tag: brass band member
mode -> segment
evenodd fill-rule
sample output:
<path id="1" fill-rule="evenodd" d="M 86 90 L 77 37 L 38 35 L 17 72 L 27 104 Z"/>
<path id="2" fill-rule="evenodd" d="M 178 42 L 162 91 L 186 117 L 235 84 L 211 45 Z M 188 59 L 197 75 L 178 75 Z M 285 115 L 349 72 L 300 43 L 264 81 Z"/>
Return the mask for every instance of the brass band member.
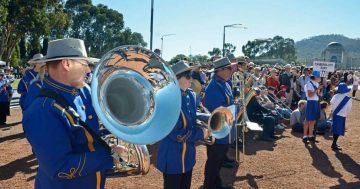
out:
<path id="1" fill-rule="evenodd" d="M 40 97 L 36 98 L 24 113 L 22 122 L 26 131 L 26 136 L 33 149 L 39 164 L 35 181 L 35 189 L 42 189 L 46 188 L 57 189 L 83 188 L 90 189 L 97 189 L 104 188 L 105 184 L 105 170 L 113 168 L 114 160 L 109 151 L 101 144 L 99 140 L 95 140 L 99 130 L 98 122 L 93 122 L 96 115 L 92 106 L 81 98 L 81 90 L 84 86 L 86 73 L 90 72 L 88 65 L 91 58 L 87 56 L 86 50 L 83 40 L 73 38 L 56 40 L 49 42 L 46 57 L 40 61 L 45 62 L 49 75 L 44 78 L 44 83 L 42 89 L 57 95 L 57 101 L 54 94 L 52 98 L 44 97 Z M 87 123 L 89 129 L 85 128 L 83 122 Z M 60 104 L 66 104 L 70 105 L 67 107 Z M 92 117 L 88 116 L 91 111 Z M 89 131 L 92 130 L 93 134 Z"/>
<path id="2" fill-rule="evenodd" d="M 195 93 L 190 89 L 192 77 L 192 70 L 193 68 L 183 61 L 180 61 L 171 67 L 177 77 L 181 89 L 182 99 L 181 113 L 175 127 L 168 136 L 161 141 L 157 158 L 157 168 L 163 173 L 164 185 L 164 189 L 190 189 L 191 185 L 192 170 L 195 164 L 196 154 L 195 142 L 208 137 L 208 133 L 207 129 L 201 129 L 200 127 L 196 127 L 196 114 L 197 106 Z"/>
<path id="3" fill-rule="evenodd" d="M 215 73 L 213 77 L 205 91 L 204 99 L 205 107 L 211 112 L 217 108 L 221 106 L 226 107 L 230 105 L 234 104 L 234 99 L 230 85 L 226 82 L 232 77 L 232 68 L 229 59 L 225 57 L 217 60 L 213 63 L 214 65 Z M 229 135 L 222 139 L 216 139 L 215 144 L 211 145 L 207 145 L 207 159 L 205 167 L 205 173 L 204 188 L 208 189 L 221 188 L 229 188 L 222 183 L 220 176 L 220 171 L 222 163 L 229 148 L 229 144 L 233 143 L 235 139 L 235 127 L 232 127 L 232 130 Z"/>

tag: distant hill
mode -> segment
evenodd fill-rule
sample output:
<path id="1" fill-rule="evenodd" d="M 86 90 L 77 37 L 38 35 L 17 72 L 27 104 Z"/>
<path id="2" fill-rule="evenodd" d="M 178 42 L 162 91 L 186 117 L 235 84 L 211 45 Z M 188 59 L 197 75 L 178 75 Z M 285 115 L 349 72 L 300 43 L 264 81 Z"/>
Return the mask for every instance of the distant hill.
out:
<path id="1" fill-rule="evenodd" d="M 360 58 L 360 39 L 353 39 L 346 37 L 342 35 L 334 34 L 331 35 L 321 35 L 312 37 L 296 42 L 295 45 L 297 52 L 297 56 L 299 60 L 303 60 L 310 59 L 319 58 L 321 57 L 321 53 L 326 47 L 330 42 L 340 42 L 349 54 L 351 56 L 354 58 Z"/>

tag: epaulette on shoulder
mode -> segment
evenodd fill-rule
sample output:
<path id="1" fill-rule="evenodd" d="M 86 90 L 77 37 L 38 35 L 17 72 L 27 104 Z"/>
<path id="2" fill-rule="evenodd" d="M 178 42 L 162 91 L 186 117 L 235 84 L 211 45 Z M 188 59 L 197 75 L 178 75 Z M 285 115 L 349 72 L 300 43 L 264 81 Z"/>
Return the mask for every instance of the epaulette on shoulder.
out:
<path id="1" fill-rule="evenodd" d="M 58 113 L 62 115 L 64 114 L 65 108 L 63 107 L 59 104 L 53 99 L 46 97 L 40 97 L 40 99 L 41 99 L 39 103 L 41 103 L 42 110 L 47 111 L 52 111 L 56 113 Z"/>
<path id="2" fill-rule="evenodd" d="M 59 104 L 55 101 L 53 101 L 52 104 L 52 110 L 53 108 L 55 112 L 59 114 L 63 117 L 64 117 L 69 121 L 72 126 L 75 126 L 76 124 L 76 123 L 74 119 L 68 111 L 66 111 L 64 107 Z"/>

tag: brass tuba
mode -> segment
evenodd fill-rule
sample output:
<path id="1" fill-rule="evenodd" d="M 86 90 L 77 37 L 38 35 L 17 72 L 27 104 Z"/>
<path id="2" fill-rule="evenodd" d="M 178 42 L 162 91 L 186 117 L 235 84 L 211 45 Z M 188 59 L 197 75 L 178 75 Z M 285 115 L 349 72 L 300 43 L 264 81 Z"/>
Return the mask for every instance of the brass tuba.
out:
<path id="1" fill-rule="evenodd" d="M 180 89 L 175 75 L 165 61 L 153 52 L 139 46 L 121 46 L 111 50 L 102 57 L 94 71 L 91 86 L 92 103 L 99 118 L 105 127 L 110 133 L 101 136 L 113 150 L 124 162 L 119 162 L 128 166 L 115 166 L 119 169 L 119 167 L 136 167 L 132 173 L 145 174 L 148 170 L 150 163 L 149 154 L 145 145 L 155 143 L 168 135 L 176 124 L 181 111 L 181 98 Z M 138 162 L 135 166 L 125 155 L 133 155 L 137 156 Z M 124 170 L 129 174 L 131 171 Z"/>

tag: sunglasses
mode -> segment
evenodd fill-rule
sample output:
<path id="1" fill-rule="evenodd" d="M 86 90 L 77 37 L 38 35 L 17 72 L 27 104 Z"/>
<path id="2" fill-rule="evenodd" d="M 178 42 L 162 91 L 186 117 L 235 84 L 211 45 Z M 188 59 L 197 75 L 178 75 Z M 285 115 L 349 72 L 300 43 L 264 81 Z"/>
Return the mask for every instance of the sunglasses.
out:
<path id="1" fill-rule="evenodd" d="M 179 78 L 184 77 L 187 79 L 191 79 L 192 77 L 193 72 L 190 70 L 191 71 L 187 71 L 182 73 L 177 76 L 177 79 L 181 79 Z"/>
<path id="2" fill-rule="evenodd" d="M 87 61 L 81 60 L 72 59 L 73 62 L 79 63 L 85 66 L 89 66 L 89 63 Z"/>

